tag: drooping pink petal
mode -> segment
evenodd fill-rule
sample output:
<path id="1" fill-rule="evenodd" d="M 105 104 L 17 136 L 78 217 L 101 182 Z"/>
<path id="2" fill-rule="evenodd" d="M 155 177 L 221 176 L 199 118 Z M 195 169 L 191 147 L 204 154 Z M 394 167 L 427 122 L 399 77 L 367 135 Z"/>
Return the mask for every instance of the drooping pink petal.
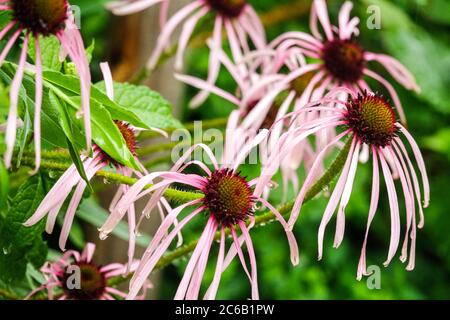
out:
<path id="1" fill-rule="evenodd" d="M 65 247 L 70 231 L 74 218 L 76 211 L 79 205 L 86 187 L 87 186 L 86 181 L 80 180 L 77 186 L 70 202 L 67 210 L 65 216 L 59 240 L 59 246 L 62 251 L 65 251 Z M 87 170 L 86 175 L 89 180 L 95 175 L 95 173 L 103 167 L 103 164 L 99 164 L 101 165 L 93 166 Z"/>
<path id="2" fill-rule="evenodd" d="M 299 216 L 304 199 L 307 192 L 312 185 L 314 181 L 315 173 L 320 164 L 330 148 L 334 146 L 339 140 L 350 133 L 350 130 L 347 130 L 339 135 L 320 151 L 317 155 L 313 165 L 308 174 L 298 195 L 294 204 L 292 211 L 291 216 L 288 223 L 288 227 L 291 231 L 293 227 Z"/>
<path id="3" fill-rule="evenodd" d="M 117 1 L 109 3 L 106 6 L 113 14 L 118 15 L 127 15 L 137 13 L 142 11 L 156 4 L 161 2 L 165 3 L 169 1 L 161 0 L 140 0 L 136 1 L 128 1 L 125 4 L 124 1 Z"/>
<path id="4" fill-rule="evenodd" d="M 215 22 L 213 33 L 213 40 L 214 44 L 213 48 L 209 54 L 208 76 L 207 77 L 206 82 L 209 86 L 213 86 L 217 79 L 219 75 L 220 69 L 220 61 L 217 55 L 216 51 L 222 47 L 222 26 L 223 22 L 221 16 L 217 16 Z M 194 97 L 190 103 L 190 107 L 194 108 L 199 106 L 206 100 L 210 93 L 210 90 L 203 90 Z"/>
<path id="5" fill-rule="evenodd" d="M 197 300 L 199 295 L 200 288 L 207 263 L 212 244 L 213 244 L 215 235 L 218 227 L 218 223 L 214 220 L 210 229 L 206 243 L 199 258 L 197 266 L 186 294 L 186 300 Z"/>
<path id="6" fill-rule="evenodd" d="M 4 157 L 5 166 L 8 168 L 10 167 L 15 145 L 17 131 L 17 111 L 19 100 L 19 93 L 23 77 L 27 54 L 29 38 L 30 34 L 27 34 L 24 39 L 18 67 L 11 86 L 10 95 L 10 106 L 8 115 L 8 119 L 5 137 L 7 148 L 5 152 Z M 0 66 L 3 59 L 0 57 Z M 7 49 L 5 46 L 5 50 Z"/>
<path id="7" fill-rule="evenodd" d="M 341 174 L 331 196 L 322 218 L 319 228 L 318 235 L 318 260 L 322 260 L 323 250 L 323 245 L 325 229 L 331 218 L 337 206 L 342 195 L 347 178 L 356 145 L 356 137 L 354 137 L 350 149 L 349 153 Z"/>
<path id="8" fill-rule="evenodd" d="M 215 299 L 220 282 L 221 276 L 223 272 L 223 268 L 225 248 L 225 231 L 223 227 L 221 227 L 220 232 L 220 244 L 216 267 L 213 279 L 211 284 L 207 291 L 207 292 L 204 297 L 205 300 L 213 300 Z"/>
<path id="9" fill-rule="evenodd" d="M 315 13 L 321 23 L 327 38 L 330 41 L 334 39 L 332 28 L 329 18 L 328 13 L 327 6 L 325 0 L 314 0 L 314 1 L 313 5 L 315 9 Z"/>
<path id="10" fill-rule="evenodd" d="M 130 291 L 127 297 L 127 300 L 133 300 L 137 295 L 139 291 L 142 287 L 146 281 L 149 275 L 152 271 L 156 264 L 167 249 L 172 241 L 177 235 L 181 229 L 201 211 L 200 209 L 197 209 L 181 221 L 178 226 L 174 228 L 171 232 L 164 240 L 153 254 L 153 255 L 143 258 L 140 265 L 134 274 L 130 282 Z"/>
<path id="11" fill-rule="evenodd" d="M 379 168 L 377 156 L 377 151 L 374 147 L 372 148 L 373 166 L 372 189 L 370 207 L 368 217 L 367 225 L 364 239 L 361 251 L 361 253 L 358 265 L 357 275 L 357 279 L 361 280 L 363 275 L 367 275 L 366 262 L 366 249 L 369 230 L 377 209 L 379 198 Z"/>
<path id="12" fill-rule="evenodd" d="M 403 133 L 409 142 L 413 151 L 417 163 L 422 176 L 422 180 L 424 191 L 424 203 L 422 207 L 427 208 L 429 204 L 430 194 L 430 190 L 427 172 L 426 171 L 426 167 L 420 149 L 411 134 L 400 124 L 398 124 L 402 133 Z M 396 139 L 400 146 L 404 143 L 400 139 Z"/>
<path id="13" fill-rule="evenodd" d="M 255 252 L 254 250 L 252 241 L 248 231 L 247 227 L 243 221 L 239 221 L 239 226 L 241 230 L 245 240 L 249 257 L 251 269 L 251 278 L 252 296 L 252 300 L 258 300 L 259 298 L 259 294 L 257 276 L 257 270 Z"/>
<path id="14" fill-rule="evenodd" d="M 188 16 L 204 4 L 200 1 L 194 1 L 181 9 L 166 23 L 161 33 L 158 38 L 156 46 L 152 55 L 147 64 L 147 68 L 151 70 L 155 68 L 160 57 L 164 50 L 170 43 L 170 38 L 174 31 L 181 22 Z"/>
<path id="15" fill-rule="evenodd" d="M 396 140 L 393 144 L 395 149 L 396 149 L 397 153 L 401 159 L 403 156 L 406 160 L 408 164 L 409 170 L 413 180 L 414 189 L 416 197 L 418 204 L 420 219 L 419 224 L 419 228 L 422 228 L 424 224 L 424 219 L 423 204 L 421 198 L 421 194 L 418 177 L 413 165 L 404 146 L 399 144 Z M 397 150 L 399 146 L 400 150 Z"/>
<path id="16" fill-rule="evenodd" d="M 349 171 L 348 170 L 347 180 L 344 187 L 339 206 L 337 215 L 336 230 L 334 242 L 334 247 L 338 248 L 343 240 L 345 228 L 345 209 L 349 201 L 353 187 L 355 177 L 360 154 L 361 143 L 357 143 L 354 151 L 352 160 Z"/>
<path id="17" fill-rule="evenodd" d="M 34 173 L 36 173 L 40 167 L 41 159 L 41 112 L 43 92 L 43 84 L 41 51 L 40 47 L 39 38 L 35 36 L 35 68 L 36 72 L 35 81 L 35 100 L 34 123 L 34 133 L 35 155 L 35 168 Z"/>
<path id="18" fill-rule="evenodd" d="M 297 242 L 294 235 L 291 230 L 290 231 L 288 225 L 282 216 L 275 207 L 272 206 L 269 202 L 262 198 L 259 198 L 258 200 L 273 213 L 284 228 L 287 236 L 290 249 L 291 257 L 291 261 L 294 266 L 298 265 L 299 263 L 299 251 Z"/>
<path id="19" fill-rule="evenodd" d="M 387 259 L 384 263 L 385 267 L 389 264 L 396 252 L 399 244 L 400 232 L 400 221 L 398 203 L 397 195 L 391 172 L 390 171 L 385 159 L 381 153 L 379 157 L 382 168 L 383 173 L 388 191 L 388 195 L 390 207 L 391 225 L 391 236 L 388 255 Z"/>
<path id="20" fill-rule="evenodd" d="M 106 62 L 102 62 L 104 63 L 100 63 L 100 66 L 104 80 L 107 95 L 110 100 L 114 101 L 114 86 L 112 74 L 108 63 Z"/>
<path id="21" fill-rule="evenodd" d="M 70 57 L 70 58 L 75 65 L 80 79 L 80 86 L 82 103 L 81 108 L 84 121 L 84 126 L 86 138 L 86 150 L 90 153 L 92 146 L 92 138 L 90 114 L 90 95 L 91 77 L 89 69 L 89 65 L 85 51 L 82 37 L 74 22 L 73 17 L 66 20 L 66 29 L 59 32 L 56 35 L 65 51 Z"/>
<path id="22" fill-rule="evenodd" d="M 184 23 L 178 44 L 178 50 L 177 48 L 175 67 L 177 70 L 181 70 L 183 67 L 183 63 L 184 53 L 189 41 L 196 26 L 199 20 L 207 14 L 210 8 L 203 7 L 191 17 Z"/>

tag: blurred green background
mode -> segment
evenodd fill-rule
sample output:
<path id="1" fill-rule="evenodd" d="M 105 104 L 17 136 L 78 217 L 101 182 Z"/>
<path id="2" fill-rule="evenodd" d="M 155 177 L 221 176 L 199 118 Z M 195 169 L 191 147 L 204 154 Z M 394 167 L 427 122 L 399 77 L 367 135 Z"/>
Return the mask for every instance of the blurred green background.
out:
<path id="1" fill-rule="evenodd" d="M 301 264 L 295 268 L 290 265 L 288 248 L 281 227 L 277 224 L 254 230 L 252 236 L 257 252 L 261 298 L 270 299 L 450 299 L 450 246 L 449 227 L 450 221 L 449 172 L 450 148 L 450 0 L 400 0 L 393 2 L 377 0 L 357 0 L 353 12 L 361 18 L 361 35 L 358 39 L 365 48 L 370 51 L 390 54 L 406 65 L 416 77 L 423 92 L 419 95 L 408 92 L 391 80 L 400 95 L 408 119 L 409 129 L 421 146 L 427 166 L 431 185 L 431 205 L 425 212 L 426 218 L 425 229 L 418 231 L 416 269 L 412 272 L 405 271 L 405 266 L 397 258 L 387 269 L 382 266 L 387 254 L 390 230 L 386 191 L 382 189 L 382 201 L 370 232 L 367 259 L 368 265 L 378 265 L 381 269 L 381 290 L 369 290 L 364 279 L 361 283 L 356 280 L 356 270 L 366 225 L 371 185 L 371 171 L 369 165 L 359 165 L 356 183 L 347 213 L 346 237 L 339 250 L 332 249 L 333 223 L 328 228 L 323 261 L 317 261 L 317 230 L 327 199 L 317 199 L 307 204 L 296 228 L 301 254 Z M 73 0 L 72 3 L 80 6 L 83 12 L 82 31 L 86 41 L 95 37 L 96 47 L 93 66 L 105 58 L 110 37 L 109 28 L 111 17 L 103 8 L 104 0 Z M 211 96 L 204 106 L 194 112 L 187 109 L 187 101 L 196 93 L 194 89 L 187 88 L 183 105 L 177 107 L 182 108 L 185 121 L 227 116 L 232 108 L 224 100 Z M 249 294 L 249 285 L 240 266 L 236 261 L 223 277 L 218 297 L 226 299 L 246 299 Z M 172 299 L 187 261 L 181 261 L 162 271 L 161 285 L 156 288 L 158 298 Z M 301 16 L 269 27 L 267 31 L 270 39 L 285 31 L 294 30 L 308 31 L 308 9 Z M 207 51 L 203 48 L 188 51 L 189 68 L 188 73 L 205 77 L 207 69 Z M 303 2 L 308 6 L 309 1 L 275 0 L 250 1 L 259 12 L 269 12 L 281 5 Z M 373 3 L 381 8 L 382 30 L 367 30 L 366 21 L 369 16 L 367 9 Z M 333 22 L 337 22 L 337 14 L 343 1 L 329 0 L 329 8 Z M 218 85 L 233 92 L 234 84 L 225 73 L 219 80 Z M 210 264 L 204 283 L 210 283 L 214 270 L 214 264 Z M 276 190 L 271 199 L 279 204 L 282 190 Z M 250 174 L 256 168 L 245 168 Z M 387 76 L 386 72 L 380 68 L 380 72 Z"/>

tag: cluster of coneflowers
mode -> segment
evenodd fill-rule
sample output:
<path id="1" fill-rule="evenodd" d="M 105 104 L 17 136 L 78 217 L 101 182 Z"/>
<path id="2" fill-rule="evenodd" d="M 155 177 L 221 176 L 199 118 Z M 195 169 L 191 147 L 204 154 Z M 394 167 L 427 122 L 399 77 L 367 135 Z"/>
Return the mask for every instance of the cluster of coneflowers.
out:
<path id="1" fill-rule="evenodd" d="M 153 70 L 164 51 L 170 47 L 177 27 L 181 27 L 175 66 L 181 71 L 183 56 L 198 22 L 206 16 L 213 16 L 215 22 L 211 38 L 207 42 L 210 52 L 208 75 L 206 80 L 187 75 L 175 74 L 177 79 L 201 90 L 191 103 L 193 107 L 201 105 L 211 93 L 219 96 L 237 106 L 228 119 L 223 156 L 218 159 L 209 147 L 203 144 L 193 145 L 168 171 L 152 172 L 130 169 L 115 160 L 94 144 L 92 156 L 81 156 L 88 179 L 92 178 L 98 170 L 108 166 L 127 176 L 135 175 L 139 181 L 132 186 L 121 185 L 110 207 L 110 215 L 100 230 L 100 238 L 105 240 L 127 214 L 130 237 L 128 265 L 97 266 L 92 261 L 93 248 L 90 244 L 82 254 L 68 250 L 59 261 L 47 264 L 41 269 L 48 281 L 36 290 L 48 289 L 51 298 L 56 287 L 64 293 L 58 297 L 69 299 L 110 299 L 114 296 L 135 299 L 148 285 L 148 277 L 186 225 L 195 219 L 205 220 L 205 227 L 190 258 L 175 296 L 176 299 L 215 299 L 222 274 L 235 258 L 239 260 L 251 284 L 251 299 L 258 299 L 257 259 L 250 234 L 261 206 L 270 210 L 285 230 L 293 264 L 299 264 L 299 252 L 293 230 L 308 192 L 326 171 L 324 159 L 337 150 L 347 152 L 346 159 L 325 209 L 318 233 L 318 257 L 322 257 L 325 228 L 337 211 L 334 247 L 339 247 L 344 237 L 346 208 L 349 202 L 359 162 L 371 166 L 373 174 L 370 207 L 357 273 L 358 280 L 366 273 L 366 249 L 368 233 L 378 207 L 380 188 L 380 175 L 384 177 L 388 195 L 391 221 L 391 235 L 385 266 L 393 259 L 400 245 L 401 237 L 399 198 L 395 184 L 398 180 L 405 205 L 405 226 L 400 258 L 411 271 L 415 263 L 416 228 L 424 225 L 423 209 L 429 204 L 429 187 L 424 161 L 415 140 L 405 127 L 406 115 L 396 92 L 388 80 L 370 68 L 372 63 L 377 62 L 405 89 L 420 91 L 413 77 L 396 59 L 386 55 L 368 52 L 357 42 L 359 18 L 350 16 L 353 3 L 346 1 L 340 9 L 337 26 L 331 23 L 325 0 L 316 0 L 312 3 L 310 22 L 311 34 L 300 32 L 288 32 L 268 43 L 263 25 L 251 5 L 245 0 L 193 0 L 169 18 L 170 0 L 125 0 L 111 3 L 107 6 L 114 14 L 128 14 L 141 11 L 155 5 L 160 5 L 161 32 L 147 67 Z M 11 87 L 11 103 L 6 132 L 8 148 L 5 158 L 7 165 L 11 160 L 17 122 L 17 105 L 19 89 L 26 63 L 26 53 L 30 36 L 36 38 L 36 90 L 35 135 L 36 163 L 39 167 L 39 110 L 42 97 L 42 69 L 39 56 L 39 36 L 56 35 L 65 51 L 75 63 L 80 79 L 87 144 L 90 150 L 89 90 L 90 76 L 81 38 L 67 9 L 69 1 L 61 0 L 43 1 L 0 0 L 0 10 L 12 11 L 13 20 L 0 33 L 0 40 L 9 35 L 9 39 L 0 56 L 1 64 L 14 43 L 24 34 L 22 52 L 16 76 Z M 74 216 L 87 184 L 72 165 L 61 177 L 26 224 L 30 226 L 47 217 L 46 232 L 52 233 L 57 216 L 68 197 L 72 194 L 65 216 L 59 244 L 64 251 Z M 134 259 L 134 246 L 140 220 L 148 216 L 156 208 L 165 216 L 139 262 Z M 276 172 L 281 172 L 284 189 L 292 185 L 296 193 L 295 203 L 288 220 L 268 201 Z M 173 184 L 197 190 L 201 197 L 173 208 L 164 197 L 165 191 Z M 241 174 L 239 168 L 255 148 L 261 149 L 261 175 L 251 180 Z M 83 275 L 81 289 L 74 291 L 67 287 L 65 270 L 71 263 L 80 267 Z M 107 285 L 108 277 L 133 272 L 128 293 L 124 294 Z M 237 90 L 230 94 L 215 84 L 222 67 L 228 71 L 236 82 Z M 125 122 L 115 122 L 130 150 L 135 156 L 136 142 L 133 128 Z M 207 264 L 215 260 L 215 273 L 208 290 L 200 296 L 202 280 Z M 102 65 L 109 98 L 114 99 L 111 76 L 107 65 Z M 389 98 L 374 92 L 366 81 L 368 77 L 380 83 Z M 207 155 L 208 161 L 192 160 L 191 155 L 200 149 Z M 148 202 L 142 213 L 136 213 L 135 202 L 147 198 Z M 210 258 L 210 251 L 217 239 L 219 248 L 217 258 Z M 299 182 L 298 173 L 302 168 L 306 173 L 305 179 Z M 223 51 L 225 35 L 231 55 Z M 196 166 L 196 175 L 186 170 Z M 227 249 L 228 235 L 232 242 Z"/>

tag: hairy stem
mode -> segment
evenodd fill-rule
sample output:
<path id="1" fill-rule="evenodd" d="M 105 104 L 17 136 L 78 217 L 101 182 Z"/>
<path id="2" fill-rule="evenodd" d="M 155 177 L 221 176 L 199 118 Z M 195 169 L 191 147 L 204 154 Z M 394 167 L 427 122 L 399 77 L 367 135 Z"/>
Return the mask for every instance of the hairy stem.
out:
<path id="1" fill-rule="evenodd" d="M 177 203 L 183 203 L 202 198 L 203 194 L 195 192 L 191 192 L 168 188 L 164 194 L 164 195 L 168 200 L 173 201 Z M 104 170 L 99 170 L 96 174 L 97 177 L 101 177 L 105 179 L 110 182 L 120 184 L 130 185 L 134 185 L 138 180 L 138 179 L 122 175 L 117 173 Z M 41 168 L 49 170 L 62 171 L 66 171 L 70 167 L 71 163 L 62 163 L 55 161 L 47 160 L 43 160 L 41 164 Z M 24 157 L 22 160 L 22 164 L 33 168 L 35 164 L 34 163 L 34 158 Z M 149 184 L 144 188 L 147 189 L 153 185 Z"/>

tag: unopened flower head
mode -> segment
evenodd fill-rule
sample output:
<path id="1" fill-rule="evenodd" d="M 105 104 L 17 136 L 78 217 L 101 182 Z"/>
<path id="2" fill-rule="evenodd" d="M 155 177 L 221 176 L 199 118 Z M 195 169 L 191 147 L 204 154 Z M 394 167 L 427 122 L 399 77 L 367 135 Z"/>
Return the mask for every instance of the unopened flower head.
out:
<path id="1" fill-rule="evenodd" d="M 36 85 L 35 92 L 35 104 L 34 135 L 36 166 L 36 171 L 39 167 L 41 159 L 41 141 L 40 116 L 42 104 L 43 87 L 41 51 L 39 38 L 53 35 L 57 37 L 65 53 L 69 55 L 76 67 L 80 80 L 82 103 L 80 114 L 83 114 L 85 130 L 87 150 L 91 150 L 90 93 L 91 77 L 82 39 L 73 17 L 69 10 L 69 2 L 65 0 L 0 0 L 0 11 L 10 11 L 13 17 L 12 21 L 0 30 L 0 40 L 10 35 L 6 45 L 0 54 L 0 64 L 1 66 L 13 46 L 18 41 L 20 34 L 25 33 L 16 74 L 11 85 L 10 100 L 10 107 L 6 132 L 7 151 L 4 156 L 6 165 L 10 167 L 16 138 L 19 96 L 20 89 L 24 74 L 30 38 L 34 38 L 35 42 L 35 69 L 34 67 Z"/>

